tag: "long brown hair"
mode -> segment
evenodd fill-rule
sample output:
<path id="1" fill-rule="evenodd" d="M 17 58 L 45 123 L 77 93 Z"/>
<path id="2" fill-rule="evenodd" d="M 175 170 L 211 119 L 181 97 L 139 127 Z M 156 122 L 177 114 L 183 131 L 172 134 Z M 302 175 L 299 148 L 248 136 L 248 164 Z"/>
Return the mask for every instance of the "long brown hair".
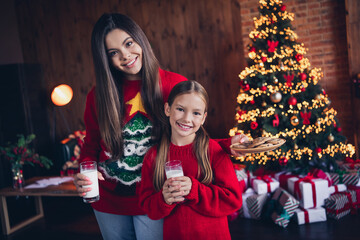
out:
<path id="1" fill-rule="evenodd" d="M 102 138 L 113 157 L 112 159 L 117 159 L 122 157 L 124 140 L 122 134 L 122 125 L 124 113 L 124 105 L 122 93 L 123 91 L 121 78 L 123 78 L 121 71 L 115 69 L 110 62 L 106 51 L 105 40 L 108 33 L 115 29 L 119 29 L 124 31 L 131 36 L 134 40 L 142 48 L 143 56 L 141 74 L 142 78 L 141 91 L 141 95 L 144 107 L 151 119 L 155 130 L 159 129 L 160 123 L 165 116 L 163 110 L 163 100 L 159 84 L 159 64 L 153 52 L 149 42 L 146 36 L 140 27 L 130 18 L 124 15 L 115 13 L 111 14 L 105 13 L 99 19 L 92 30 L 91 45 L 96 78 L 96 103 L 100 133 Z M 154 136 L 159 136 L 159 133 L 153 132 Z"/>
<path id="2" fill-rule="evenodd" d="M 210 184 L 213 179 L 213 174 L 208 155 L 209 137 L 202 125 L 196 133 L 196 135 L 193 146 L 193 151 L 197 159 L 199 168 L 198 169 L 198 177 L 202 176 L 201 182 L 205 184 Z M 164 166 L 169 157 L 169 148 L 171 140 L 171 127 L 168 119 L 163 128 L 163 132 L 161 140 L 158 146 L 155 166 L 154 171 L 154 175 L 153 182 L 154 188 L 158 191 L 161 189 L 165 181 L 165 173 Z M 176 97 L 180 95 L 192 93 L 196 93 L 202 98 L 206 106 L 205 111 L 206 113 L 207 111 L 209 99 L 206 90 L 202 86 L 202 85 L 195 81 L 183 81 L 174 86 L 170 93 L 168 100 L 169 107 L 172 105 Z"/>

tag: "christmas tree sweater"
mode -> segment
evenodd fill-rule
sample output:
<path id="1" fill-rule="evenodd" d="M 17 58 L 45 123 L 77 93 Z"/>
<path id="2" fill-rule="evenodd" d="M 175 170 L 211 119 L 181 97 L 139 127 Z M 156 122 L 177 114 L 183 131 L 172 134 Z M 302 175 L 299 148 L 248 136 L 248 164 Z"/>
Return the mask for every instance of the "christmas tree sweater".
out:
<path id="1" fill-rule="evenodd" d="M 115 161 L 109 161 L 113 158 L 110 153 L 106 148 L 100 134 L 97 115 L 95 99 L 95 87 L 90 91 L 87 97 L 84 118 L 86 129 L 86 136 L 84 139 L 84 144 L 81 150 L 80 161 L 92 160 L 98 162 L 98 169 L 103 175 L 106 181 L 99 181 L 100 200 L 92 204 L 93 208 L 101 212 L 124 215 L 140 215 L 145 213 L 139 208 L 138 199 L 136 192 L 136 187 L 141 179 L 141 169 L 144 155 L 152 145 L 151 140 L 151 134 L 152 124 L 142 104 L 140 92 L 141 84 L 141 80 L 133 81 L 123 80 L 123 94 L 125 106 L 125 111 L 123 131 L 124 145 L 124 152 L 122 158 Z M 178 74 L 166 71 L 160 69 L 160 82 L 164 100 L 167 101 L 168 96 L 173 86 L 182 81 L 188 80 L 186 78 Z"/>
<path id="2" fill-rule="evenodd" d="M 242 197 L 241 190 L 234 171 L 232 163 L 228 156 L 215 140 L 210 140 L 209 145 L 209 156 L 214 178 L 212 183 L 207 185 L 201 183 L 197 176 L 198 174 L 198 164 L 195 156 L 193 153 L 193 144 L 182 146 L 170 145 L 170 160 L 180 159 L 182 163 L 184 175 L 190 177 L 192 182 L 192 187 L 189 194 L 185 198 L 183 202 L 168 205 L 164 200 L 162 190 L 156 192 L 153 185 L 153 179 L 155 159 L 157 150 L 156 146 L 152 147 L 145 156 L 142 169 L 142 179 L 139 191 L 140 195 L 140 202 L 141 206 L 151 219 L 159 219 L 164 218 L 164 240 L 178 240 L 205 239 L 209 240 L 214 239 L 231 239 L 228 226 L 227 216 L 240 208 L 242 204 Z"/>

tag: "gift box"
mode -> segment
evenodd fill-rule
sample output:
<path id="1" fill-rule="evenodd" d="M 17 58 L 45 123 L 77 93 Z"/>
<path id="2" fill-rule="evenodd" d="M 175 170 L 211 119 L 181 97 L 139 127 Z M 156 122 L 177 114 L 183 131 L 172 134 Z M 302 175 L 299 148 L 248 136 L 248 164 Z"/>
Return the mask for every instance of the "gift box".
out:
<path id="1" fill-rule="evenodd" d="M 279 181 L 279 186 L 284 189 L 287 190 L 288 190 L 288 179 L 293 177 L 297 177 L 297 175 L 295 175 L 289 172 L 285 171 L 281 172 L 279 172 L 273 175 L 274 178 Z"/>
<path id="2" fill-rule="evenodd" d="M 323 222 L 327 220 L 325 208 L 319 207 L 317 208 L 306 209 L 300 208 L 295 210 L 295 214 L 298 225 L 306 224 L 308 223 Z"/>
<path id="3" fill-rule="evenodd" d="M 350 185 L 356 185 L 359 181 L 359 175 L 357 171 L 338 171 L 334 173 L 330 173 L 331 178 L 333 182 L 333 185 L 341 184 Z"/>
<path id="4" fill-rule="evenodd" d="M 315 178 L 320 178 L 325 180 L 328 181 L 328 185 L 329 187 L 333 185 L 333 184 L 330 174 L 321 170 L 316 168 L 317 169 L 312 169 L 310 173 L 310 175 L 314 177 Z"/>
<path id="5" fill-rule="evenodd" d="M 352 190 L 347 190 L 349 191 L 332 194 L 329 198 L 328 197 L 325 201 L 325 206 L 328 216 L 330 217 L 338 220 L 343 217 L 347 215 L 351 212 L 356 214 L 356 206 L 355 204 L 357 200 L 356 197 L 356 192 Z"/>
<path id="6" fill-rule="evenodd" d="M 251 179 L 251 186 L 255 191 L 256 193 L 261 194 L 274 192 L 279 186 L 279 182 L 275 179 L 267 175 L 263 176 L 259 176 L 253 177 Z"/>
<path id="7" fill-rule="evenodd" d="M 356 195 L 356 201 L 354 203 L 357 209 L 360 208 L 360 186 L 355 186 L 351 185 L 347 187 L 349 188 L 347 189 L 355 191 Z"/>
<path id="8" fill-rule="evenodd" d="M 334 185 L 329 187 L 329 196 L 334 193 L 343 192 L 345 192 L 347 190 L 347 186 L 344 184 L 337 184 L 339 185 Z"/>
<path id="9" fill-rule="evenodd" d="M 295 210 L 299 207 L 299 201 L 297 200 L 290 194 L 285 190 L 281 188 L 278 188 L 273 195 L 268 205 L 268 207 L 267 211 L 271 213 L 271 218 L 275 223 L 276 224 L 282 227 L 287 227 L 290 221 L 290 219 L 294 214 Z"/>
<path id="10" fill-rule="evenodd" d="M 252 173 L 245 169 L 245 165 L 239 164 L 233 164 L 236 175 L 240 185 L 243 190 L 243 192 L 250 186 L 248 185 L 250 177 L 252 177 Z"/>
<path id="11" fill-rule="evenodd" d="M 256 193 L 252 188 L 248 188 L 242 195 L 243 203 L 241 208 L 239 212 L 239 216 L 246 218 L 254 219 L 258 219 L 257 220 L 261 218 L 261 214 L 263 207 L 265 204 L 268 197 L 267 194 L 256 194 Z"/>
<path id="12" fill-rule="evenodd" d="M 343 169 L 348 171 L 351 170 L 360 170 L 360 159 L 357 159 L 355 160 L 348 157 L 346 157 L 344 161 L 345 162 L 340 163 L 339 166 Z"/>
<path id="13" fill-rule="evenodd" d="M 323 179 L 315 178 L 309 175 L 303 178 L 294 177 L 288 179 L 288 184 L 289 190 L 300 202 L 300 206 L 305 209 L 323 206 L 325 199 L 329 197 L 328 181 Z"/>

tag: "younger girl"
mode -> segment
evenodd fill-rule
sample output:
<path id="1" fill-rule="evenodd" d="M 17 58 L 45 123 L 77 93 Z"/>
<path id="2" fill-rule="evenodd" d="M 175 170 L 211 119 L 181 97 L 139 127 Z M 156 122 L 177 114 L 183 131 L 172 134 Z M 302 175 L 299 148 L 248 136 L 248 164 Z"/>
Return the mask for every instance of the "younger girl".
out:
<path id="1" fill-rule="evenodd" d="M 170 93 L 168 100 L 165 104 L 165 113 L 168 118 L 167 125 L 164 129 L 160 144 L 152 147 L 145 156 L 142 169 L 142 182 L 140 188 L 140 205 L 152 220 L 164 218 L 163 239 L 231 239 L 228 227 L 227 216 L 241 207 L 242 200 L 240 188 L 230 159 L 217 142 L 209 138 L 203 126 L 207 114 L 208 96 L 204 88 L 198 83 L 194 81 L 186 81 L 177 84 Z M 171 160 L 181 160 L 185 176 L 165 179 L 164 163 Z"/>

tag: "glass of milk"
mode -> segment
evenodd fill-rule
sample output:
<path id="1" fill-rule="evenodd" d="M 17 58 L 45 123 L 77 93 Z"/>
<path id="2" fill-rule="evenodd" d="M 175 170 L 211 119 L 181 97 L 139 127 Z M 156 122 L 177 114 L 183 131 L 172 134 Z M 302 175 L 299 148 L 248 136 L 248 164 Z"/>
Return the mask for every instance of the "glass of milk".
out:
<path id="1" fill-rule="evenodd" d="M 174 177 L 177 177 L 184 176 L 182 166 L 182 164 L 180 160 L 173 160 L 165 163 L 165 171 L 167 179 Z"/>
<path id="2" fill-rule="evenodd" d="M 88 185 L 84 185 L 84 187 L 90 187 L 92 191 L 87 192 L 85 196 L 83 197 L 83 201 L 86 203 L 90 203 L 98 201 L 100 197 L 99 194 L 98 178 L 97 171 L 97 163 L 94 161 L 86 161 L 80 163 L 80 173 L 88 177 L 92 183 L 93 184 Z"/>

